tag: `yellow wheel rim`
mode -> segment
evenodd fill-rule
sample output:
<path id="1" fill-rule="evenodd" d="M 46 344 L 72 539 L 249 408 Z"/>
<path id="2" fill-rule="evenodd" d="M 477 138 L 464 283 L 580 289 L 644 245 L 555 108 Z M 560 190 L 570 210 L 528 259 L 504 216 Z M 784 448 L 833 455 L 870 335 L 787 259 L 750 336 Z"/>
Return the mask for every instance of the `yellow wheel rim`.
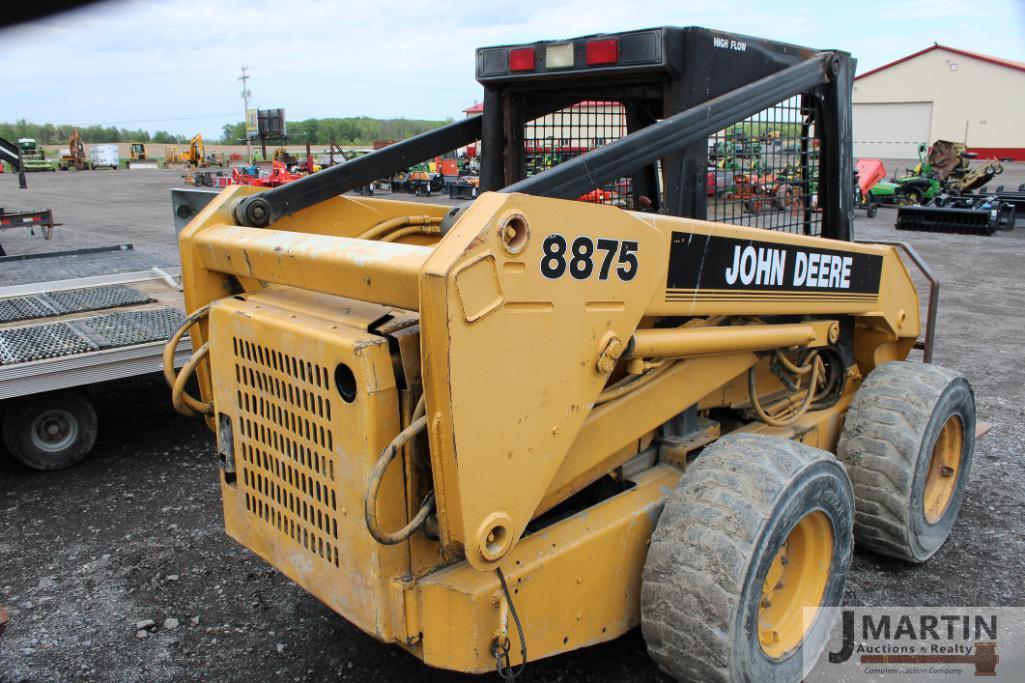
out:
<path id="1" fill-rule="evenodd" d="M 759 597 L 758 634 L 762 650 L 770 658 L 778 659 L 797 648 L 815 617 L 805 619 L 804 608 L 819 608 L 830 573 L 834 542 L 832 528 L 828 518 L 822 511 L 815 511 L 802 518 L 791 531 L 777 552 L 769 568 Z"/>
<path id="2" fill-rule="evenodd" d="M 924 487 L 923 503 L 925 520 L 930 524 L 935 524 L 943 517 L 950 504 L 958 479 L 961 463 L 964 442 L 963 425 L 959 416 L 953 414 L 944 425 L 934 445 Z"/>

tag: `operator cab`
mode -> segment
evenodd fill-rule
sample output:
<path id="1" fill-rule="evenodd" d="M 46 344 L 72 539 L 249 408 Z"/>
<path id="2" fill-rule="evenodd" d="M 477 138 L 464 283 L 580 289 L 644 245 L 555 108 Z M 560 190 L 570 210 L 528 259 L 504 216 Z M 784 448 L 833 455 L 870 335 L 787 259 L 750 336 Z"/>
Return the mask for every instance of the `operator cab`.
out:
<path id="1" fill-rule="evenodd" d="M 481 141 L 481 190 L 500 190 L 701 104 L 713 105 L 719 97 L 746 87 L 756 94 L 757 81 L 816 55 L 810 48 L 701 28 L 660 27 L 637 31 L 594 35 L 565 40 L 478 48 L 475 75 L 485 89 Z M 629 175 L 607 179 L 575 197 L 583 201 L 778 230 L 846 239 L 850 233 L 850 201 L 838 195 L 833 207 L 820 196 L 824 188 L 842 187 L 840 180 L 853 173 L 849 133 L 849 105 L 827 106 L 828 93 L 848 97 L 837 82 L 851 77 L 854 61 L 841 53 L 836 80 L 791 96 L 680 149 L 665 148 L 665 156 Z"/>

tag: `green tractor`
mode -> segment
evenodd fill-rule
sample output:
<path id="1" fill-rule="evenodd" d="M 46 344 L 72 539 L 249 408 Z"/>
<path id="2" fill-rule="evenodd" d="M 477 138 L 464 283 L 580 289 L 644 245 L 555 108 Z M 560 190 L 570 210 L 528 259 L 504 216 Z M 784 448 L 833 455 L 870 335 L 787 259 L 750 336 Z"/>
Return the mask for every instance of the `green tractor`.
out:
<path id="1" fill-rule="evenodd" d="M 878 183 L 868 190 L 867 203 L 906 205 L 918 205 L 930 200 L 939 194 L 942 188 L 942 183 L 930 161 L 926 156 L 927 146 L 923 143 L 918 146 L 919 163 L 912 169 L 906 169 L 906 175 L 900 178 L 893 177 L 890 181 Z"/>
<path id="2" fill-rule="evenodd" d="M 21 151 L 23 167 L 26 172 L 51 171 L 56 171 L 57 163 L 46 159 L 44 149 L 36 144 L 36 140 L 32 138 L 21 138 L 17 140 Z"/>

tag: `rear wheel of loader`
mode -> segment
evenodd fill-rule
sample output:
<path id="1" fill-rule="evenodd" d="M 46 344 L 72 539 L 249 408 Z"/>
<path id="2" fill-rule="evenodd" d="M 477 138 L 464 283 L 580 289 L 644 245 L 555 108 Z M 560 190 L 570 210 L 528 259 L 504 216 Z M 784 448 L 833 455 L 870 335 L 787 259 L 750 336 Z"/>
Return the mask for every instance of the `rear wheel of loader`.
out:
<path id="1" fill-rule="evenodd" d="M 820 608 L 841 605 L 852 550 L 853 492 L 843 466 L 828 452 L 788 440 L 749 434 L 728 435 L 708 448 L 687 471 L 675 491 L 669 497 L 653 534 L 642 577 L 641 625 L 650 654 L 665 672 L 680 680 L 725 681 L 799 681 L 805 660 L 814 661 L 825 646 L 833 616 Z"/>
<path id="2" fill-rule="evenodd" d="M 976 418 L 973 391 L 965 378 L 956 372 L 933 365 L 894 360 L 874 369 L 853 398 L 836 452 L 848 468 L 854 488 L 856 511 L 854 531 L 857 544 L 883 555 L 914 562 L 923 562 L 933 555 L 949 536 L 961 505 L 974 451 Z"/>

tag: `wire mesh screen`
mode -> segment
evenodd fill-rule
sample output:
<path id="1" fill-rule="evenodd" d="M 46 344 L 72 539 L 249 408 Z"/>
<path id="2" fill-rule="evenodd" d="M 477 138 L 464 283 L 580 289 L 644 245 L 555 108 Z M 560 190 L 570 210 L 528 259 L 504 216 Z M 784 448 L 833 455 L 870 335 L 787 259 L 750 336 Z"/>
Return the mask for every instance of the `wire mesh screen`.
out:
<path id="1" fill-rule="evenodd" d="M 524 176 L 531 176 L 592 150 L 603 146 L 627 134 L 625 109 L 620 102 L 601 100 L 585 100 L 572 106 L 526 123 L 524 127 Z M 627 176 L 595 188 L 578 198 L 582 201 L 619 206 L 623 208 L 633 208 L 631 181 Z"/>
<path id="2" fill-rule="evenodd" d="M 816 135 L 812 109 L 801 96 L 795 96 L 721 131 L 709 138 L 708 157 L 709 161 L 707 218 L 711 220 L 759 228 L 813 235 L 821 235 L 821 213 L 818 206 L 818 180 L 819 140 Z"/>

